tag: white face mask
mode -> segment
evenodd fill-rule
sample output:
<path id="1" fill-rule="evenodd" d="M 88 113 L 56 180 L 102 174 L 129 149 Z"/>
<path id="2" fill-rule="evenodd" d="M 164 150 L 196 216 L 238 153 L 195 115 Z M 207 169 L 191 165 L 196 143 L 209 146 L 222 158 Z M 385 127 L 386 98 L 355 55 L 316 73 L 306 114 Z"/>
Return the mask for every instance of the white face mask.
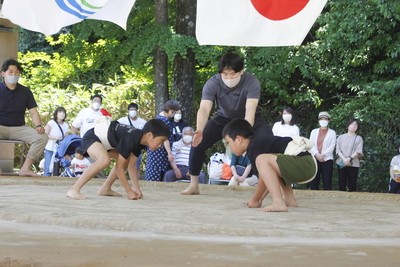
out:
<path id="1" fill-rule="evenodd" d="M 180 121 L 182 118 L 182 114 L 175 114 L 174 117 L 175 120 Z"/>
<path id="2" fill-rule="evenodd" d="M 65 113 L 63 112 L 58 112 L 57 114 L 57 118 L 61 120 L 64 120 L 65 118 Z"/>
<path id="3" fill-rule="evenodd" d="M 16 85 L 17 84 L 20 77 L 21 76 L 17 76 L 7 75 L 6 73 L 6 79 L 8 83 L 12 85 Z"/>
<path id="4" fill-rule="evenodd" d="M 325 120 L 320 120 L 319 123 L 321 127 L 327 127 L 329 123 L 329 121 Z"/>
<path id="5" fill-rule="evenodd" d="M 130 110 L 128 113 L 130 117 L 134 118 L 135 116 L 136 118 L 137 112 L 136 110 L 135 110 Z"/>
<path id="6" fill-rule="evenodd" d="M 292 119 L 292 115 L 290 114 L 283 114 L 282 117 L 285 122 L 290 122 Z"/>
<path id="7" fill-rule="evenodd" d="M 190 135 L 183 135 L 182 139 L 183 141 L 183 142 L 187 143 L 191 143 L 192 141 L 192 136 Z"/>
<path id="8" fill-rule="evenodd" d="M 241 76 L 240 74 L 237 78 L 231 79 L 226 79 L 222 78 L 222 79 L 225 84 L 226 85 L 230 88 L 232 88 L 239 84 L 241 77 Z"/>
<path id="9" fill-rule="evenodd" d="M 94 110 L 98 110 L 100 108 L 101 104 L 97 102 L 93 102 L 95 103 L 92 103 L 92 106 Z"/>

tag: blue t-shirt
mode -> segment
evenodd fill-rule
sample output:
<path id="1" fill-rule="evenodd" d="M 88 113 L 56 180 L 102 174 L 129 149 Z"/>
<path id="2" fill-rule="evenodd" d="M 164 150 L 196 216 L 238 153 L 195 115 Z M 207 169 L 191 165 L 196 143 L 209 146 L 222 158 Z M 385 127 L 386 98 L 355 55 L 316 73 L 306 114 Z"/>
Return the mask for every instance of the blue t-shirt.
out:
<path id="1" fill-rule="evenodd" d="M 37 107 L 37 104 L 32 93 L 30 89 L 22 85 L 18 84 L 14 90 L 9 89 L 3 81 L 0 85 L 0 125 L 7 126 L 20 126 L 25 125 L 25 121 L 24 117 L 25 115 L 25 111 Z"/>

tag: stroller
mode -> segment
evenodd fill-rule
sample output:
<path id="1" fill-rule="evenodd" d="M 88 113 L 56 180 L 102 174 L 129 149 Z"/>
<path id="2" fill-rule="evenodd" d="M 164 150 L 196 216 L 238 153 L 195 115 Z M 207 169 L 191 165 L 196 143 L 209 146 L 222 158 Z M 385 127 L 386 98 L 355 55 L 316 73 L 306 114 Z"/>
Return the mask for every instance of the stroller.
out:
<path id="1" fill-rule="evenodd" d="M 72 159 L 72 155 L 75 154 L 75 149 L 81 145 L 81 137 L 77 135 L 73 134 L 65 137 L 56 147 L 55 153 L 53 154 L 54 159 L 53 164 L 53 176 L 70 177 L 75 177 L 74 173 L 70 169 Z M 71 160 L 65 159 L 65 157 L 67 154 L 71 156 Z M 60 174 L 61 168 L 65 170 Z"/>

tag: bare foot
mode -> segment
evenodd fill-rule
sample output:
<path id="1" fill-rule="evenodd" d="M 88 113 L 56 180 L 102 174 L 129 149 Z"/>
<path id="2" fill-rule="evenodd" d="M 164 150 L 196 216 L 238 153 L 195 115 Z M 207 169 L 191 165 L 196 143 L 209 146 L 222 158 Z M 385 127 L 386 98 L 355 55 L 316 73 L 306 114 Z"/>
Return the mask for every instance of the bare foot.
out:
<path id="1" fill-rule="evenodd" d="M 180 192 L 180 194 L 185 195 L 193 195 L 200 194 L 200 192 L 198 186 L 189 186 L 188 188 Z"/>
<path id="2" fill-rule="evenodd" d="M 289 210 L 284 202 L 273 202 L 272 204 L 260 209 L 260 211 L 267 212 L 286 212 Z"/>
<path id="3" fill-rule="evenodd" d="M 248 200 L 247 203 L 246 203 L 249 208 L 258 208 L 260 207 L 262 203 L 261 201 L 257 201 L 252 198 Z"/>
<path id="4" fill-rule="evenodd" d="M 118 193 L 111 189 L 106 189 L 100 188 L 98 191 L 98 195 L 103 196 L 109 196 L 118 197 L 122 197 L 122 195 Z"/>
<path id="5" fill-rule="evenodd" d="M 20 170 L 19 175 L 20 176 L 36 177 L 39 177 L 42 176 L 30 170 Z"/>
<path id="6" fill-rule="evenodd" d="M 68 191 L 66 195 L 67 195 L 68 198 L 79 200 L 84 199 L 86 199 L 86 197 L 82 195 L 79 191 L 75 190 L 72 190 L 72 189 Z"/>

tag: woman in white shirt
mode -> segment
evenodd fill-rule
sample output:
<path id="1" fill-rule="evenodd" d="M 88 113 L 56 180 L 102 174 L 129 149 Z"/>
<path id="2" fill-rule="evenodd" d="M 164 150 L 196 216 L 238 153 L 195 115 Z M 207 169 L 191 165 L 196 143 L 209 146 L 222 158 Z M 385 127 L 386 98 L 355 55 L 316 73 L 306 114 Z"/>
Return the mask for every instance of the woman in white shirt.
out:
<path id="1" fill-rule="evenodd" d="M 288 137 L 299 136 L 300 132 L 299 127 L 295 125 L 295 121 L 293 112 L 292 108 L 288 107 L 282 109 L 282 120 L 278 122 L 275 123 L 272 129 L 273 133 L 275 136 Z"/>
<path id="2" fill-rule="evenodd" d="M 45 159 L 44 176 L 52 176 L 50 169 L 51 160 L 54 152 L 57 141 L 61 141 L 68 133 L 70 130 L 69 124 L 65 122 L 66 114 L 66 110 L 62 107 L 58 107 L 53 114 L 53 119 L 48 122 L 45 128 L 45 132 L 48 136 L 48 141 L 45 147 L 44 157 Z"/>
<path id="3" fill-rule="evenodd" d="M 310 140 L 313 144 L 313 148 L 311 148 L 310 152 L 316 159 L 318 165 L 318 169 L 317 173 L 315 177 L 310 183 L 310 190 L 319 190 L 320 181 L 322 178 L 323 188 L 325 190 L 332 190 L 333 161 L 334 156 L 333 153 L 335 149 L 336 143 L 336 133 L 334 130 L 327 128 L 330 121 L 330 114 L 327 112 L 320 112 L 318 116 L 318 120 L 320 128 L 313 129 L 310 135 Z"/>

